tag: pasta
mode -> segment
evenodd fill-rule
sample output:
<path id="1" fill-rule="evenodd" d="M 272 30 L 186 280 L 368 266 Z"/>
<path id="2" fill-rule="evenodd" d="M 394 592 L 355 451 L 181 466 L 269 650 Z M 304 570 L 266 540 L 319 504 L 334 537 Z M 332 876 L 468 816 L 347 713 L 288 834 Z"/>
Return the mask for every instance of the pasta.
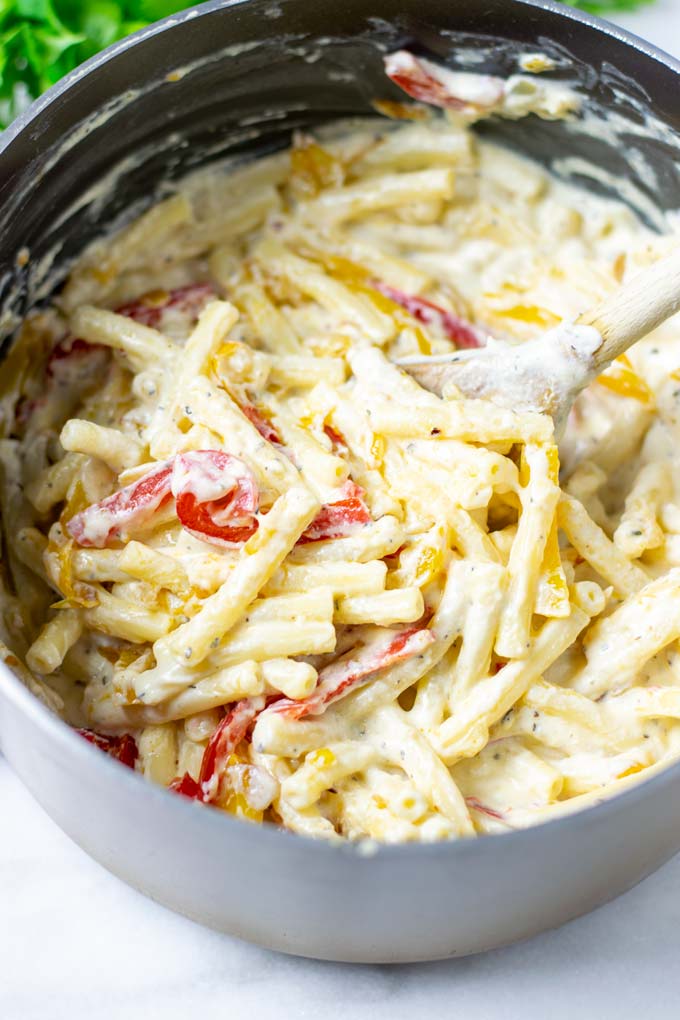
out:
<path id="1" fill-rule="evenodd" d="M 423 389 L 394 364 L 400 357 L 481 346 L 488 337 L 519 344 L 612 291 L 623 277 L 667 249 L 669 237 L 653 235 L 622 206 L 559 184 L 538 167 L 475 137 L 469 123 L 492 109 L 513 117 L 527 112 L 525 90 L 466 75 L 439 80 L 436 67 L 403 54 L 388 59 L 388 71 L 412 96 L 450 110 L 402 127 L 382 121 L 294 139 L 290 150 L 237 170 L 204 170 L 122 232 L 86 251 L 54 305 L 28 315 L 19 332 L 2 394 L 9 413 L 0 442 L 3 659 L 32 691 L 97 746 L 162 786 L 252 822 L 273 822 L 315 837 L 411 841 L 458 838 L 522 827 L 585 806 L 656 770 L 680 754 L 680 425 L 680 326 L 672 320 L 618 361 L 578 399 L 559 449 L 550 417 Z M 567 115 L 574 104 L 546 83 L 531 94 L 541 116 Z"/>

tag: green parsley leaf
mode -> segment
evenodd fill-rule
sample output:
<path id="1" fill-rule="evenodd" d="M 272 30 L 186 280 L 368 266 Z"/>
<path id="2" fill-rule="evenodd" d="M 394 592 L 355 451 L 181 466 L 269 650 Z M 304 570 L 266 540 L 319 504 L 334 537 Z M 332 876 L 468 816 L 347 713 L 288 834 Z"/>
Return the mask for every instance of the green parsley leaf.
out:
<path id="1" fill-rule="evenodd" d="M 631 11 L 655 1 L 653 0 L 569 0 L 569 5 L 582 9 L 590 13 L 601 15 L 614 14 L 620 12 Z"/>

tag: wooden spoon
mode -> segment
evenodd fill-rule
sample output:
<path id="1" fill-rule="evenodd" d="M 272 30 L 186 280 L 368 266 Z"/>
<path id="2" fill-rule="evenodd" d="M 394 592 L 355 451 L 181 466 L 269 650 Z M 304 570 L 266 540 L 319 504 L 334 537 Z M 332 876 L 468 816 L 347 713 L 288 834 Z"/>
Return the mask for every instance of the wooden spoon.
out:
<path id="1" fill-rule="evenodd" d="M 424 387 L 442 396 L 458 391 L 468 397 L 483 398 L 512 409 L 546 412 L 553 416 L 558 433 L 562 430 L 574 401 L 580 392 L 616 358 L 680 309 L 680 248 L 635 277 L 594 309 L 579 316 L 575 324 L 563 323 L 541 337 L 517 345 L 491 340 L 485 348 L 429 357 L 419 356 L 404 358 L 397 362 Z"/>

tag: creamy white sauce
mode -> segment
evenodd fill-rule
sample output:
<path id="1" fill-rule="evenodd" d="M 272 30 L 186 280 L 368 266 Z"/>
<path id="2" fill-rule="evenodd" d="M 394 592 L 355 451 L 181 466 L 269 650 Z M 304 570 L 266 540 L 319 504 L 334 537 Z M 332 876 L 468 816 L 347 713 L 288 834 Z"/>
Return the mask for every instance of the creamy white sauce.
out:
<path id="1" fill-rule="evenodd" d="M 551 414 L 555 421 L 557 433 L 561 432 L 576 396 L 603 370 L 594 366 L 593 355 L 602 344 L 602 337 L 595 328 L 563 323 L 542 337 L 514 346 L 490 338 L 483 350 L 463 352 L 452 356 L 435 356 L 430 363 L 442 369 L 441 381 L 436 388 L 446 396 L 452 386 L 468 396 L 489 399 L 495 403 L 516 410 L 523 409 Z M 404 358 L 399 363 L 406 368 L 419 363 L 417 358 Z"/>
<path id="2" fill-rule="evenodd" d="M 321 258 L 307 249 L 325 243 L 353 259 L 354 243 L 374 252 L 369 273 L 409 287 L 454 314 L 472 319 L 478 328 L 492 337 L 486 349 L 461 356 L 460 371 L 468 373 L 471 388 L 517 407 L 549 408 L 558 416 L 593 370 L 592 356 L 602 340 L 594 330 L 566 325 L 550 330 L 554 320 L 575 321 L 580 311 L 613 290 L 618 281 L 671 240 L 655 238 L 623 207 L 554 183 L 536 166 L 485 144 L 458 148 L 452 163 L 456 194 L 430 202 L 404 202 L 401 208 L 369 210 L 355 222 L 326 221 L 323 206 L 310 206 L 317 216 L 301 215 L 284 175 L 270 178 L 286 197 L 237 238 L 236 253 L 257 261 L 256 243 L 261 236 L 284 242 L 301 257 Z M 433 571 L 420 592 L 429 611 L 441 607 L 444 571 L 468 561 L 467 583 L 454 606 L 448 636 L 457 636 L 470 603 L 470 591 L 483 573 L 495 582 L 476 605 L 470 640 L 475 642 L 499 592 L 505 598 L 504 578 L 519 512 L 513 499 L 522 487 L 510 442 L 495 449 L 436 438 L 437 428 L 410 444 L 408 435 L 372 436 L 370 402 L 391 396 L 407 420 L 410 405 L 425 415 L 440 403 L 428 394 L 399 393 L 402 377 L 382 361 L 388 393 L 381 392 L 381 379 L 360 379 L 360 356 L 353 360 L 351 346 L 375 328 L 381 345 L 392 362 L 419 350 L 413 321 L 384 338 L 369 303 L 351 302 L 353 281 L 343 281 L 349 293 L 329 307 L 289 286 L 279 288 L 277 262 L 264 259 L 265 284 L 271 288 L 280 330 L 289 325 L 304 352 L 342 362 L 349 375 L 356 368 L 355 383 L 287 388 L 269 382 L 284 364 L 285 354 L 259 350 L 256 355 L 272 369 L 269 377 L 244 358 L 237 360 L 238 383 L 267 398 L 310 435 L 324 472 L 333 466 L 333 442 L 324 428 L 325 416 L 337 414 L 356 450 L 349 467 L 361 474 L 376 522 L 365 529 L 389 534 L 391 543 L 365 549 L 347 539 L 341 557 L 312 563 L 360 566 L 377 556 L 398 588 L 420 585 L 415 564 Z M 265 810 L 274 798 L 289 795 L 289 805 L 313 803 L 284 819 L 290 827 L 316 835 L 335 835 L 335 821 L 345 837 L 395 840 L 448 838 L 472 834 L 471 814 L 476 831 L 492 831 L 536 821 L 582 794 L 599 796 L 613 782 L 677 753 L 680 737 L 677 722 L 642 719 L 617 698 L 605 703 L 587 702 L 588 726 L 577 725 L 580 719 L 527 708 L 520 700 L 500 718 L 491 717 L 488 745 L 470 745 L 443 770 L 456 786 L 444 798 L 403 769 L 399 750 L 413 750 L 417 743 L 390 729 L 406 716 L 398 702 L 367 711 L 368 721 L 338 707 L 315 721 L 319 735 L 315 750 L 323 761 L 333 740 L 349 742 L 375 752 L 306 802 L 307 788 L 290 797 L 291 782 L 307 767 L 306 754 L 273 718 L 261 717 L 251 760 L 231 773 L 232 789 L 246 798 L 252 810 Z M 589 492 L 581 479 L 585 507 L 611 535 L 625 510 L 625 502 L 641 466 L 666 458 L 672 477 L 656 515 L 665 527 L 662 546 L 651 546 L 631 565 L 650 577 L 667 571 L 675 553 L 680 506 L 677 457 L 679 425 L 675 409 L 673 374 L 680 371 L 677 320 L 630 353 L 633 386 L 653 388 L 659 414 L 651 405 L 596 383 L 578 401 L 569 437 L 577 451 L 566 474 L 586 467 L 596 482 Z M 88 662 L 92 650 L 110 653 L 117 643 L 137 655 L 139 640 L 108 638 L 89 629 L 93 616 L 88 615 L 85 638 L 73 648 L 66 669 L 88 686 L 84 705 L 90 721 L 118 732 L 131 728 L 134 711 L 157 710 L 161 720 L 165 700 L 195 689 L 205 674 L 164 651 L 163 637 L 141 641 L 149 658 L 137 674 L 138 702 L 129 707 L 115 683 L 122 673 L 119 663 L 113 670 L 103 654 Z M 133 602 L 140 616 L 150 603 L 163 624 L 163 614 L 173 614 L 172 626 L 187 623 L 205 599 L 230 580 L 239 560 L 238 553 L 217 553 L 171 521 L 143 539 L 152 549 L 177 562 L 195 588 L 186 601 L 175 593 L 156 595 L 152 583 L 116 579 L 105 589 L 112 597 Z M 129 430 L 147 444 L 157 439 L 153 429 L 169 422 L 152 412 L 159 392 L 181 376 L 170 356 L 161 370 L 142 373 L 123 400 L 112 385 L 96 403 L 77 412 Z M 456 710 L 441 709 L 443 721 L 427 717 L 432 706 L 416 706 L 419 738 L 440 749 L 440 725 L 453 724 L 461 708 L 477 720 L 469 691 L 456 692 L 440 686 L 455 682 L 459 648 L 450 648 L 445 662 L 427 675 L 435 703 L 440 694 Z M 519 75 L 505 83 L 500 111 L 514 117 L 532 108 L 547 116 L 564 115 L 579 105 L 563 84 L 535 88 Z M 563 547 L 565 583 L 580 585 L 578 597 L 596 613 L 606 606 L 606 621 L 618 609 L 618 593 L 570 548 Z M 185 183 L 196 221 L 190 227 L 199 239 L 218 202 L 232 193 L 218 171 Z M 361 163 L 364 146 L 378 145 L 375 120 L 343 140 L 333 128 L 329 152 L 354 157 L 352 173 L 366 183 L 382 170 Z M 117 295 L 136 296 L 135 288 L 167 287 L 169 269 L 150 260 L 148 268 L 139 261 L 120 268 Z M 438 492 L 451 493 L 482 550 L 466 556 L 462 545 L 451 549 L 446 511 L 439 516 Z M 294 653 L 312 668 L 324 669 L 330 657 L 355 647 L 356 633 L 371 637 L 369 632 L 338 624 L 334 651 L 326 644 L 320 653 L 305 647 Z M 546 678 L 567 694 L 588 650 L 578 641 L 546 670 Z M 646 693 L 661 683 L 676 687 L 673 658 L 661 655 L 651 658 L 635 680 Z M 215 498 L 224 490 L 210 474 L 198 477 L 178 469 L 174 490 L 190 486 L 202 502 Z M 494 457 L 503 464 L 506 478 L 492 507 L 478 498 L 480 491 L 495 491 L 482 472 Z M 441 314 L 426 325 L 435 360 L 452 352 Z M 475 103 L 492 97 L 488 80 L 469 79 L 453 71 L 455 84 Z M 488 660 L 471 689 L 483 699 L 500 679 L 504 656 L 488 670 Z M 453 467 L 463 446 L 468 455 L 465 463 L 480 474 L 479 484 L 456 488 Z M 244 314 L 231 340 L 264 347 L 255 324 Z M 212 270 L 214 242 L 189 258 L 186 273 Z M 209 417 L 186 442 L 202 449 L 204 440 L 221 442 Z M 408 474 L 426 448 L 431 457 L 421 474 L 427 495 L 423 496 Z M 175 716 L 167 723 L 180 738 L 177 762 L 186 763 L 187 731 Z M 28 522 L 44 529 L 59 516 L 59 502 L 42 517 L 26 516 Z M 255 473 L 267 448 L 257 440 L 257 450 L 241 450 Z M 122 473 L 118 484 L 129 483 L 149 468 L 134 462 Z M 164 243 L 165 255 L 180 254 L 184 236 L 179 232 Z M 244 283 L 237 270 L 220 281 L 230 295 Z M 175 352 L 192 324 L 174 320 Z M 427 126 L 435 135 L 462 130 L 442 120 Z M 82 464 L 83 478 L 93 490 L 102 478 Z M 112 523 L 102 511 L 93 534 L 101 537 Z M 611 729 L 626 748 L 613 750 L 603 742 Z M 335 605 L 345 594 L 324 592 L 317 601 Z M 275 631 L 304 632 L 297 617 Z M 29 462 L 40 444 L 24 443 L 22 454 Z M 228 431 L 224 446 L 237 448 L 241 438 Z M 250 178 L 254 190 L 263 183 L 256 165 Z M 539 680 L 524 696 L 538 698 L 542 690 Z M 251 681 L 258 681 L 259 658 L 251 663 Z M 225 679 L 209 662 L 214 684 Z M 595 634 L 592 647 L 600 655 L 604 646 Z M 115 304 L 111 291 L 94 298 Z M 281 765 L 280 782 L 267 769 Z M 339 797 L 346 798 L 347 812 L 338 812 Z M 190 770 L 197 775 L 196 752 L 194 747 Z M 308 471 L 300 461 L 299 475 L 305 481 Z M 555 480 L 545 479 L 556 499 Z M 613 267 L 616 259 L 625 255 L 624 266 Z M 360 694 L 370 698 L 372 681 Z M 308 59 L 317 60 L 317 49 L 308 51 Z"/>

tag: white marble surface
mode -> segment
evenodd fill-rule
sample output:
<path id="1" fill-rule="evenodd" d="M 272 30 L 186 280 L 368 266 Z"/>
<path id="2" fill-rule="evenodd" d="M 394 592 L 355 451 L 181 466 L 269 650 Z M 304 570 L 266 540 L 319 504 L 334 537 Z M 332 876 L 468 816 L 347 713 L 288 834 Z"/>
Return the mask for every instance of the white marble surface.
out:
<path id="1" fill-rule="evenodd" d="M 169 1020 L 255 1016 L 260 1020 L 297 1020 L 301 1018 L 395 1020 L 432 1015 L 463 1020 L 572 1020 L 640 1020 L 641 1015 L 668 1020 L 680 1016 L 680 857 L 616 902 L 557 931 L 503 951 L 454 962 L 398 967 L 352 967 L 286 958 L 205 930 L 143 898 L 93 863 L 52 824 L 0 758 L 0 1020 Z M 680 0 L 659 0 L 650 10 L 620 19 L 629 28 L 680 55 Z"/>
<path id="2" fill-rule="evenodd" d="M 556 931 L 502 951 L 456 961 L 395 967 L 339 965 L 284 957 L 203 929 L 142 897 L 96 865 L 60 832 L 21 787 L 6 765 L 0 765 L 0 1017 L 4 1020 L 207 1020 L 215 1018 L 270 1020 L 414 1020 L 434 1016 L 448 1020 L 637 1020 L 677 1020 L 680 980 L 677 961 L 680 948 L 680 857 L 618 901 Z"/>

